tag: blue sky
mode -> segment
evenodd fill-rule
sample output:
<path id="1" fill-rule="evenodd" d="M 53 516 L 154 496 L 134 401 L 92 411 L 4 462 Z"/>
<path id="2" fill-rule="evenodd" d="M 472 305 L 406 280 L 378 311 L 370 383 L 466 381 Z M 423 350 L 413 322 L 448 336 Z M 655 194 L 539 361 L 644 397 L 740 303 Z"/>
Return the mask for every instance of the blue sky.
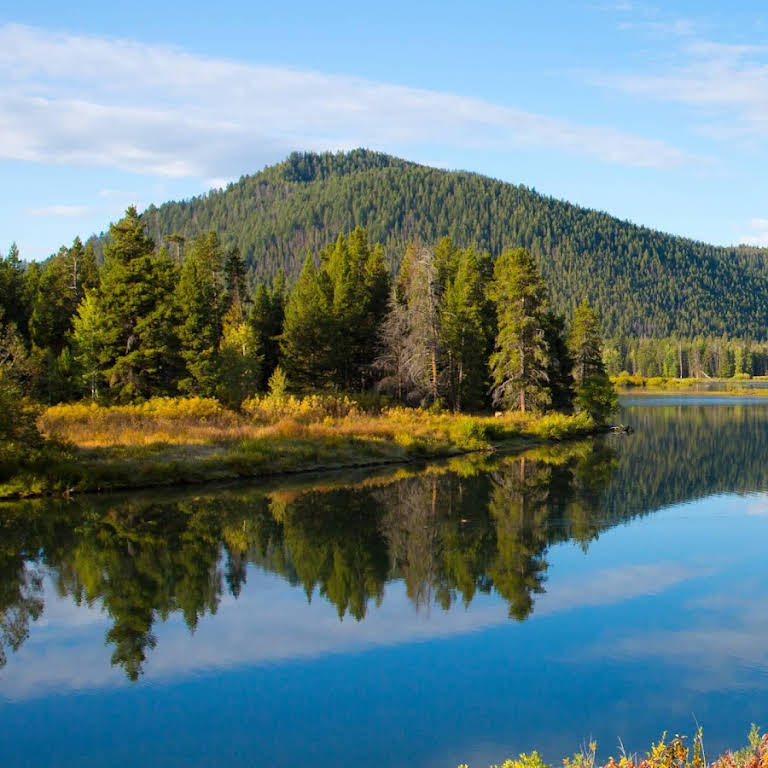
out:
<path id="1" fill-rule="evenodd" d="M 364 145 L 429 164 L 481 172 L 653 227 L 715 243 L 768 242 L 768 13 L 761 2 L 740 2 L 735 10 L 711 1 L 654 4 L 643 2 L 459 2 L 318 3 L 188 2 L 182 6 L 137 1 L 128 9 L 101 2 L 15 4 L 0 10 L 0 210 L 0 252 L 16 239 L 25 258 L 42 258 L 79 235 L 101 231 L 131 202 L 140 206 L 197 194 L 278 161 L 294 149 L 341 149 Z"/>

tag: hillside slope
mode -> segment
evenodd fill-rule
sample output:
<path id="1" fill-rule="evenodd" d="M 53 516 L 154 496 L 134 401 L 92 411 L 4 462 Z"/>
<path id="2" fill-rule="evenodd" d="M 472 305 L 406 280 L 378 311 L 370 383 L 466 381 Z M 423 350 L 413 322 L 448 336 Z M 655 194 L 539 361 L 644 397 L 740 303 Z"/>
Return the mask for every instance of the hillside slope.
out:
<path id="1" fill-rule="evenodd" d="M 295 276 L 308 249 L 318 250 L 334 240 L 339 231 L 358 225 L 366 227 L 372 240 L 382 242 L 393 265 L 398 264 L 407 243 L 415 238 L 430 243 L 448 234 L 460 245 L 472 245 L 496 254 L 506 247 L 525 246 L 531 250 L 547 279 L 554 308 L 567 314 L 585 294 L 599 309 L 608 335 L 724 334 L 763 339 L 768 332 L 768 251 L 750 248 L 720 248 L 640 227 L 602 213 L 546 197 L 529 189 L 471 173 L 439 170 L 362 149 L 343 154 L 293 154 L 285 161 L 228 186 L 191 200 L 150 207 L 143 215 L 150 234 L 161 244 L 169 234 L 178 233 L 190 238 L 213 227 L 227 245 L 238 243 L 256 277 L 269 277 L 281 266 Z"/>

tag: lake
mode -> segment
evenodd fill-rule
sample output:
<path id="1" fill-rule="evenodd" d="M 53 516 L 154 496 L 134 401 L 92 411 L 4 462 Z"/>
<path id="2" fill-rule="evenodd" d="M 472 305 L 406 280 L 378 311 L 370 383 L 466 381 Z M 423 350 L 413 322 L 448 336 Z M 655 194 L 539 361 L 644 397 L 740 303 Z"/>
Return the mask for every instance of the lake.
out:
<path id="1" fill-rule="evenodd" d="M 256 484 L 0 504 L 0 753 L 4 766 L 353 766 L 451 768 L 464 761 L 477 768 L 534 748 L 555 764 L 594 737 L 601 758 L 617 754 L 619 738 L 627 750 L 644 752 L 663 731 L 692 734 L 701 723 L 708 753 L 743 744 L 750 723 L 768 724 L 768 404 L 765 398 L 661 395 L 624 398 L 620 418 L 636 432 L 544 447 L 515 456 L 469 456 L 447 462 Z"/>

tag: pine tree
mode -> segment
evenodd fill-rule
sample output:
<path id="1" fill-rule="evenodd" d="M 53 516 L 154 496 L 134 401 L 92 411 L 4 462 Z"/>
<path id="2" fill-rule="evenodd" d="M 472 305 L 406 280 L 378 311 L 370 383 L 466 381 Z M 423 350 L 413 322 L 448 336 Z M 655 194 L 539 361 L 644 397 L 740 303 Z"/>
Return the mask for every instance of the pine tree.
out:
<path id="1" fill-rule="evenodd" d="M 219 345 L 222 334 L 222 319 L 224 298 L 222 268 L 223 254 L 217 234 L 212 232 L 201 236 L 191 243 L 181 269 L 181 275 L 176 291 L 176 298 L 182 318 L 178 331 L 181 353 L 188 375 L 178 383 L 181 391 L 204 396 L 213 396 L 219 384 Z"/>
<path id="2" fill-rule="evenodd" d="M 73 321 L 73 338 L 74 356 L 82 372 L 82 380 L 93 401 L 98 400 L 104 380 L 103 373 L 109 361 L 111 350 L 114 345 L 114 331 L 107 328 L 102 318 L 100 305 L 97 295 L 94 291 L 88 291 L 79 306 Z"/>
<path id="3" fill-rule="evenodd" d="M 315 268 L 313 257 L 308 254 L 301 272 L 286 305 L 284 326 L 280 345 L 285 369 L 292 383 L 304 387 L 319 387 L 328 382 L 332 368 L 331 357 L 332 330 L 330 321 L 331 315 L 331 291 L 327 276 Z"/>
<path id="4" fill-rule="evenodd" d="M 226 304 L 227 308 L 236 305 L 240 306 L 245 299 L 247 293 L 246 288 L 246 266 L 239 248 L 234 246 L 228 252 L 224 260 L 223 269 L 226 297 Z"/>
<path id="5" fill-rule="evenodd" d="M 98 293 L 100 310 L 113 342 L 106 373 L 110 389 L 117 400 L 125 401 L 174 392 L 177 379 L 183 370 L 175 331 L 178 323 L 178 315 L 173 297 L 178 275 L 176 268 L 164 252 L 155 257 L 153 241 L 145 234 L 143 225 L 135 208 L 130 207 L 121 221 L 110 227 L 110 243 L 105 249 L 106 260 Z"/>
<path id="6" fill-rule="evenodd" d="M 456 268 L 453 275 L 446 274 L 446 285 L 440 308 L 440 333 L 446 361 L 447 395 L 450 408 L 460 410 L 463 406 L 482 407 L 487 386 L 487 341 L 483 315 L 485 287 L 477 258 L 472 248 L 457 254 Z"/>
<path id="7" fill-rule="evenodd" d="M 572 412 L 575 394 L 574 389 L 574 381 L 572 373 L 573 364 L 567 342 L 565 331 L 565 320 L 562 316 L 552 312 L 544 314 L 544 332 L 548 358 L 547 378 L 550 397 L 550 407 L 554 410 L 568 413 Z"/>
<path id="8" fill-rule="evenodd" d="M 544 314 L 546 310 L 546 287 L 530 254 L 524 249 L 506 251 L 497 259 L 494 269 L 494 279 L 490 287 L 490 294 L 496 305 L 498 327 L 495 348 L 490 360 L 493 385 L 492 396 L 494 403 L 509 408 L 517 402 L 522 413 L 531 407 L 543 407 L 549 403 L 548 370 L 550 364 L 544 328 Z"/>
<path id="9" fill-rule="evenodd" d="M 591 415 L 598 423 L 602 423 L 617 408 L 617 398 L 613 387 L 605 370 L 602 354 L 602 341 L 597 313 L 585 298 L 575 311 L 570 335 L 568 341 L 569 350 L 574 364 L 573 374 L 576 385 L 576 405 Z"/>
<path id="10" fill-rule="evenodd" d="M 385 311 L 389 284 L 389 276 L 380 245 L 370 249 L 366 230 L 358 227 L 346 237 L 342 233 L 338 236 L 335 246 L 323 255 L 321 271 L 327 275 L 332 294 L 331 309 L 331 351 L 334 383 L 341 388 L 346 389 L 362 387 L 372 360 L 373 349 L 370 342 Z"/>
<path id="11" fill-rule="evenodd" d="M 16 243 L 12 243 L 5 257 L 0 260 L 0 312 L 6 325 L 12 324 L 24 339 L 28 339 L 28 319 L 29 315 L 24 265 L 21 260 Z"/>
<path id="12" fill-rule="evenodd" d="M 280 336 L 282 332 L 285 315 L 286 289 L 284 273 L 280 270 L 276 276 L 271 288 L 261 281 L 257 284 L 253 299 L 250 315 L 250 323 L 257 337 L 259 346 L 263 353 L 262 375 L 259 390 L 265 389 L 267 383 L 280 362 Z"/>

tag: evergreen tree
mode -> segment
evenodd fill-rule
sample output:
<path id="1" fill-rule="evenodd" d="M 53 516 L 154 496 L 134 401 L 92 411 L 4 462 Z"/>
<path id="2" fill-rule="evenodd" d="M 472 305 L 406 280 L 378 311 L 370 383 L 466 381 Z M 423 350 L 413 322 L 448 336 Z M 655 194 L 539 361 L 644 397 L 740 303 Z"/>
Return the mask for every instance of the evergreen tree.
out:
<path id="1" fill-rule="evenodd" d="M 331 356 L 332 330 L 330 326 L 331 310 L 330 288 L 325 274 L 316 270 L 312 255 L 308 253 L 301 273 L 286 304 L 284 327 L 280 343 L 284 367 L 291 382 L 302 387 L 321 387 L 328 381 L 331 368 Z"/>
<path id="2" fill-rule="evenodd" d="M 258 283 L 254 294 L 250 316 L 250 323 L 257 337 L 259 349 L 263 352 L 262 374 L 259 389 L 263 390 L 280 362 L 280 341 L 285 315 L 286 290 L 284 273 L 279 270 L 271 287 L 262 282 Z"/>
<path id="3" fill-rule="evenodd" d="M 483 315 L 485 296 L 485 288 L 477 257 L 471 248 L 457 254 L 457 262 L 453 275 L 446 275 L 446 285 L 440 308 L 441 340 L 446 358 L 447 389 L 448 403 L 454 411 L 466 406 L 478 408 L 483 406 L 488 377 L 486 352 L 487 341 Z"/>
<path id="4" fill-rule="evenodd" d="M 117 400 L 125 401 L 173 392 L 182 369 L 176 334 L 178 315 L 173 297 L 178 275 L 176 268 L 164 252 L 154 255 L 154 242 L 145 234 L 143 225 L 134 207 L 130 207 L 121 221 L 110 227 L 110 243 L 105 249 L 106 261 L 98 294 L 100 309 L 112 343 L 106 375 L 110 389 Z"/>
<path id="5" fill-rule="evenodd" d="M 101 388 L 104 382 L 104 371 L 109 361 L 110 352 L 114 344 L 114 330 L 108 328 L 102 317 L 99 300 L 95 291 L 88 291 L 79 306 L 73 322 L 73 344 L 76 360 L 82 372 L 83 385 L 93 401 L 98 400 Z"/>
<path id="6" fill-rule="evenodd" d="M 222 318 L 224 301 L 222 267 L 223 255 L 218 237 L 213 231 L 192 242 L 181 269 L 181 276 L 176 291 L 176 298 L 182 318 L 178 331 L 181 353 L 188 375 L 178 383 L 181 391 L 204 396 L 213 396 L 219 384 L 219 345 L 222 333 Z"/>
<path id="7" fill-rule="evenodd" d="M 493 385 L 492 396 L 494 403 L 509 408 L 518 403 L 522 413 L 531 407 L 541 407 L 549 404 L 548 373 L 550 363 L 545 332 L 546 287 L 530 254 L 524 249 L 505 251 L 496 261 L 490 294 L 496 305 L 498 327 L 495 348 L 490 360 Z"/>
<path id="8" fill-rule="evenodd" d="M 573 364 L 568 347 L 565 331 L 565 318 L 552 312 L 544 314 L 544 334 L 547 350 L 548 359 L 547 378 L 550 397 L 550 407 L 555 410 L 568 413 L 572 412 L 574 397 L 574 381 L 572 373 Z"/>
<path id="9" fill-rule="evenodd" d="M 226 294 L 226 304 L 227 308 L 237 305 L 240 306 L 245 299 L 247 294 L 246 285 L 246 266 L 239 248 L 235 246 L 229 250 L 224 261 L 223 269 Z"/>
<path id="10" fill-rule="evenodd" d="M 617 397 L 605 370 L 602 353 L 602 340 L 600 332 L 598 314 L 585 298 L 575 311 L 570 335 L 568 341 L 569 350 L 574 364 L 573 374 L 576 385 L 576 405 L 591 415 L 598 423 L 602 423 L 617 408 Z"/>
<path id="11" fill-rule="evenodd" d="M 28 336 L 28 306 L 24 265 L 20 258 L 19 251 L 16 243 L 12 243 L 5 257 L 0 260 L 0 314 L 3 318 L 6 325 L 13 325 L 25 340 Z"/>
<path id="12" fill-rule="evenodd" d="M 370 342 L 385 311 L 389 279 L 381 247 L 370 248 L 366 231 L 358 226 L 347 238 L 342 233 L 338 236 L 335 246 L 323 255 L 321 271 L 327 275 L 332 297 L 331 306 L 331 330 L 332 336 L 331 351 L 332 379 L 338 387 L 345 389 L 362 387 L 368 367 L 373 360 L 373 349 Z"/>

